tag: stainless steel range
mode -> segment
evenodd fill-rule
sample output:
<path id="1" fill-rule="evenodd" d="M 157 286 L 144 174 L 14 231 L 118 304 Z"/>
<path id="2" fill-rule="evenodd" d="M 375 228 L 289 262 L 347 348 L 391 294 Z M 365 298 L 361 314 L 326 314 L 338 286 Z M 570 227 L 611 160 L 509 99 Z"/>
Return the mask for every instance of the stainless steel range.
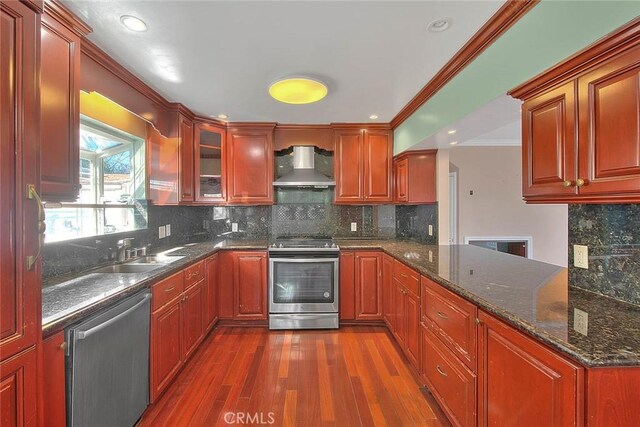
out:
<path id="1" fill-rule="evenodd" d="M 298 238 L 294 239 L 276 239 L 269 248 L 269 329 L 323 329 L 338 328 L 338 318 L 339 248 L 336 243 L 329 238 Z"/>

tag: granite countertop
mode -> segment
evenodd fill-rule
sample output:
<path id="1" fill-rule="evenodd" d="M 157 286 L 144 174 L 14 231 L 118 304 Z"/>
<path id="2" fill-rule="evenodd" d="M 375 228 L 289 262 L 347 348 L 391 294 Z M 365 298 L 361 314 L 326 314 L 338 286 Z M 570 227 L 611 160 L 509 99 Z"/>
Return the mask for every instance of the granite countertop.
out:
<path id="1" fill-rule="evenodd" d="M 114 303 L 122 298 L 133 294 L 161 279 L 168 276 L 182 267 L 207 257 L 220 250 L 266 249 L 268 245 L 268 239 L 242 240 L 234 240 L 228 239 L 181 246 L 167 254 L 183 256 L 181 259 L 144 273 L 80 273 L 75 276 L 63 276 L 51 278 L 43 283 L 42 298 L 43 336 L 46 337 L 88 316 L 97 311 Z"/>
<path id="2" fill-rule="evenodd" d="M 640 307 L 566 285 L 568 269 L 468 245 L 437 246 L 402 240 L 348 239 L 336 239 L 340 248 L 346 250 L 379 249 L 400 260 L 422 274 L 476 304 L 480 308 L 506 321 L 513 326 L 534 336 L 543 342 L 587 366 L 640 366 Z M 223 249 L 267 249 L 269 240 L 265 239 L 252 240 L 226 240 L 186 245 L 172 252 L 171 255 L 184 255 L 182 259 L 145 273 L 127 274 L 90 274 L 75 278 L 58 278 L 48 281 L 43 289 L 43 334 L 47 336 L 111 304 L 148 286 L 178 269 Z M 572 328 L 574 307 L 589 313 L 588 333 L 585 337 Z"/>
<path id="3" fill-rule="evenodd" d="M 577 288 L 568 286 L 567 269 L 557 266 L 467 245 L 433 246 L 398 240 L 337 240 L 341 249 L 380 249 L 403 262 L 422 274 L 474 303 L 484 310 L 506 321 L 513 326 L 532 335 L 589 367 L 604 366 L 640 366 L 640 307 Z M 576 308 L 588 313 L 588 332 L 586 336 L 573 329 L 573 313 Z"/>

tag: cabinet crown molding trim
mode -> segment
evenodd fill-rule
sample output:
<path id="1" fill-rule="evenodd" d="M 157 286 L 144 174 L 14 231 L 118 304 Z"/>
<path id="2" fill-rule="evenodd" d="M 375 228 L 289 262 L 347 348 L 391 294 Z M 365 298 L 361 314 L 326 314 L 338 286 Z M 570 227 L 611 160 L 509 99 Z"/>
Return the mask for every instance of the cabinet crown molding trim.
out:
<path id="1" fill-rule="evenodd" d="M 426 149 L 424 150 L 420 150 L 406 151 L 399 154 L 393 157 L 393 160 L 400 160 L 409 157 L 411 157 L 430 154 L 437 153 L 438 149 Z"/>
<path id="2" fill-rule="evenodd" d="M 437 92 L 503 34 L 541 0 L 508 0 L 443 67 L 421 90 L 391 121 L 391 127 L 395 129 L 424 104 Z"/>
<path id="3" fill-rule="evenodd" d="M 93 31 L 93 29 L 78 17 L 56 0 L 46 0 L 44 3 L 44 10 L 45 14 L 50 16 L 57 20 L 80 37 L 84 37 Z"/>
<path id="4" fill-rule="evenodd" d="M 379 129 L 384 130 L 388 130 L 392 128 L 390 123 L 332 123 L 328 126 L 335 130 L 355 130 L 353 129 L 370 130 Z"/>
<path id="5" fill-rule="evenodd" d="M 508 92 L 508 95 L 521 100 L 525 100 L 537 95 L 562 82 L 572 79 L 582 72 L 607 60 L 640 43 L 640 17 L 636 17 L 632 21 L 608 34 L 565 60 L 546 70 Z"/>

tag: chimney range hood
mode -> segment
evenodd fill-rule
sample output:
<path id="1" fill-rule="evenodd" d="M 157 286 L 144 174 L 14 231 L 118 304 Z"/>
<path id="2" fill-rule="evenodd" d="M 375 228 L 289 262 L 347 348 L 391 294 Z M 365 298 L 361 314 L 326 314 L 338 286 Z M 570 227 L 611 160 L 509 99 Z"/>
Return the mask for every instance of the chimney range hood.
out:
<path id="1" fill-rule="evenodd" d="M 290 172 L 274 181 L 273 185 L 277 187 L 303 187 L 326 188 L 330 186 L 335 186 L 335 181 L 314 169 L 314 146 L 293 146 L 293 171 Z"/>

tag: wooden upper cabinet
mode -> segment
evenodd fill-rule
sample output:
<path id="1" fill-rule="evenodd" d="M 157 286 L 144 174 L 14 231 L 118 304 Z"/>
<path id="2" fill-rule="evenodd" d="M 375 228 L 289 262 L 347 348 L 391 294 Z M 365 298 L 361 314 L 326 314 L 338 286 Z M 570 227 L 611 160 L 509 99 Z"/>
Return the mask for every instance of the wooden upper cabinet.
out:
<path id="1" fill-rule="evenodd" d="M 640 45 L 635 48 L 578 78 L 579 120 L 579 176 L 585 183 L 579 190 L 582 195 L 634 193 L 640 194 Z"/>
<path id="2" fill-rule="evenodd" d="M 392 201 L 393 194 L 392 167 L 392 131 L 387 129 L 371 129 L 349 128 L 335 130 L 334 174 L 336 179 L 335 202 L 340 204 L 387 203 Z"/>
<path id="3" fill-rule="evenodd" d="M 640 23 L 632 22 L 586 49 L 508 93 L 524 101 L 522 111 L 523 140 L 522 149 L 524 199 L 529 202 L 590 203 L 640 202 L 640 68 L 640 47 L 637 40 Z"/>
<path id="4" fill-rule="evenodd" d="M 178 118 L 178 129 L 180 164 L 179 181 L 180 195 L 179 202 L 188 204 L 194 201 L 194 159 L 193 130 L 193 121 L 190 119 L 180 114 Z"/>
<path id="5" fill-rule="evenodd" d="M 232 127 L 227 134 L 227 201 L 231 204 L 273 204 L 274 159 L 273 148 L 273 125 L 260 127 Z"/>
<path id="6" fill-rule="evenodd" d="M 391 138 L 391 132 L 387 130 L 380 131 L 376 130 L 368 130 L 364 132 L 363 158 L 364 162 L 363 179 L 364 184 L 363 195 L 366 202 L 392 202 L 392 158 L 393 158 Z"/>
<path id="7" fill-rule="evenodd" d="M 435 203 L 437 200 L 437 191 L 436 166 L 437 150 L 422 150 L 406 152 L 394 158 L 394 180 L 395 184 L 394 201 L 399 204 L 424 204 Z"/>
<path id="8" fill-rule="evenodd" d="M 224 201 L 226 196 L 225 179 L 226 162 L 225 143 L 225 128 L 202 122 L 195 124 L 194 148 L 195 152 L 194 163 L 195 191 L 195 198 L 196 202 L 217 202 Z"/>
<path id="9" fill-rule="evenodd" d="M 359 251 L 355 253 L 355 316 L 356 320 L 382 320 L 382 253 L 377 251 Z"/>
<path id="10" fill-rule="evenodd" d="M 154 127 L 150 123 L 147 126 L 147 147 L 149 179 L 149 197 L 155 205 L 177 205 L 179 202 L 180 188 L 179 184 L 180 156 L 180 140 L 176 137 L 168 137 L 163 135 Z"/>
<path id="11" fill-rule="evenodd" d="M 583 425 L 583 405 L 584 369 L 488 314 L 480 311 L 478 316 L 480 321 L 478 336 L 478 425 L 559 426 Z"/>

